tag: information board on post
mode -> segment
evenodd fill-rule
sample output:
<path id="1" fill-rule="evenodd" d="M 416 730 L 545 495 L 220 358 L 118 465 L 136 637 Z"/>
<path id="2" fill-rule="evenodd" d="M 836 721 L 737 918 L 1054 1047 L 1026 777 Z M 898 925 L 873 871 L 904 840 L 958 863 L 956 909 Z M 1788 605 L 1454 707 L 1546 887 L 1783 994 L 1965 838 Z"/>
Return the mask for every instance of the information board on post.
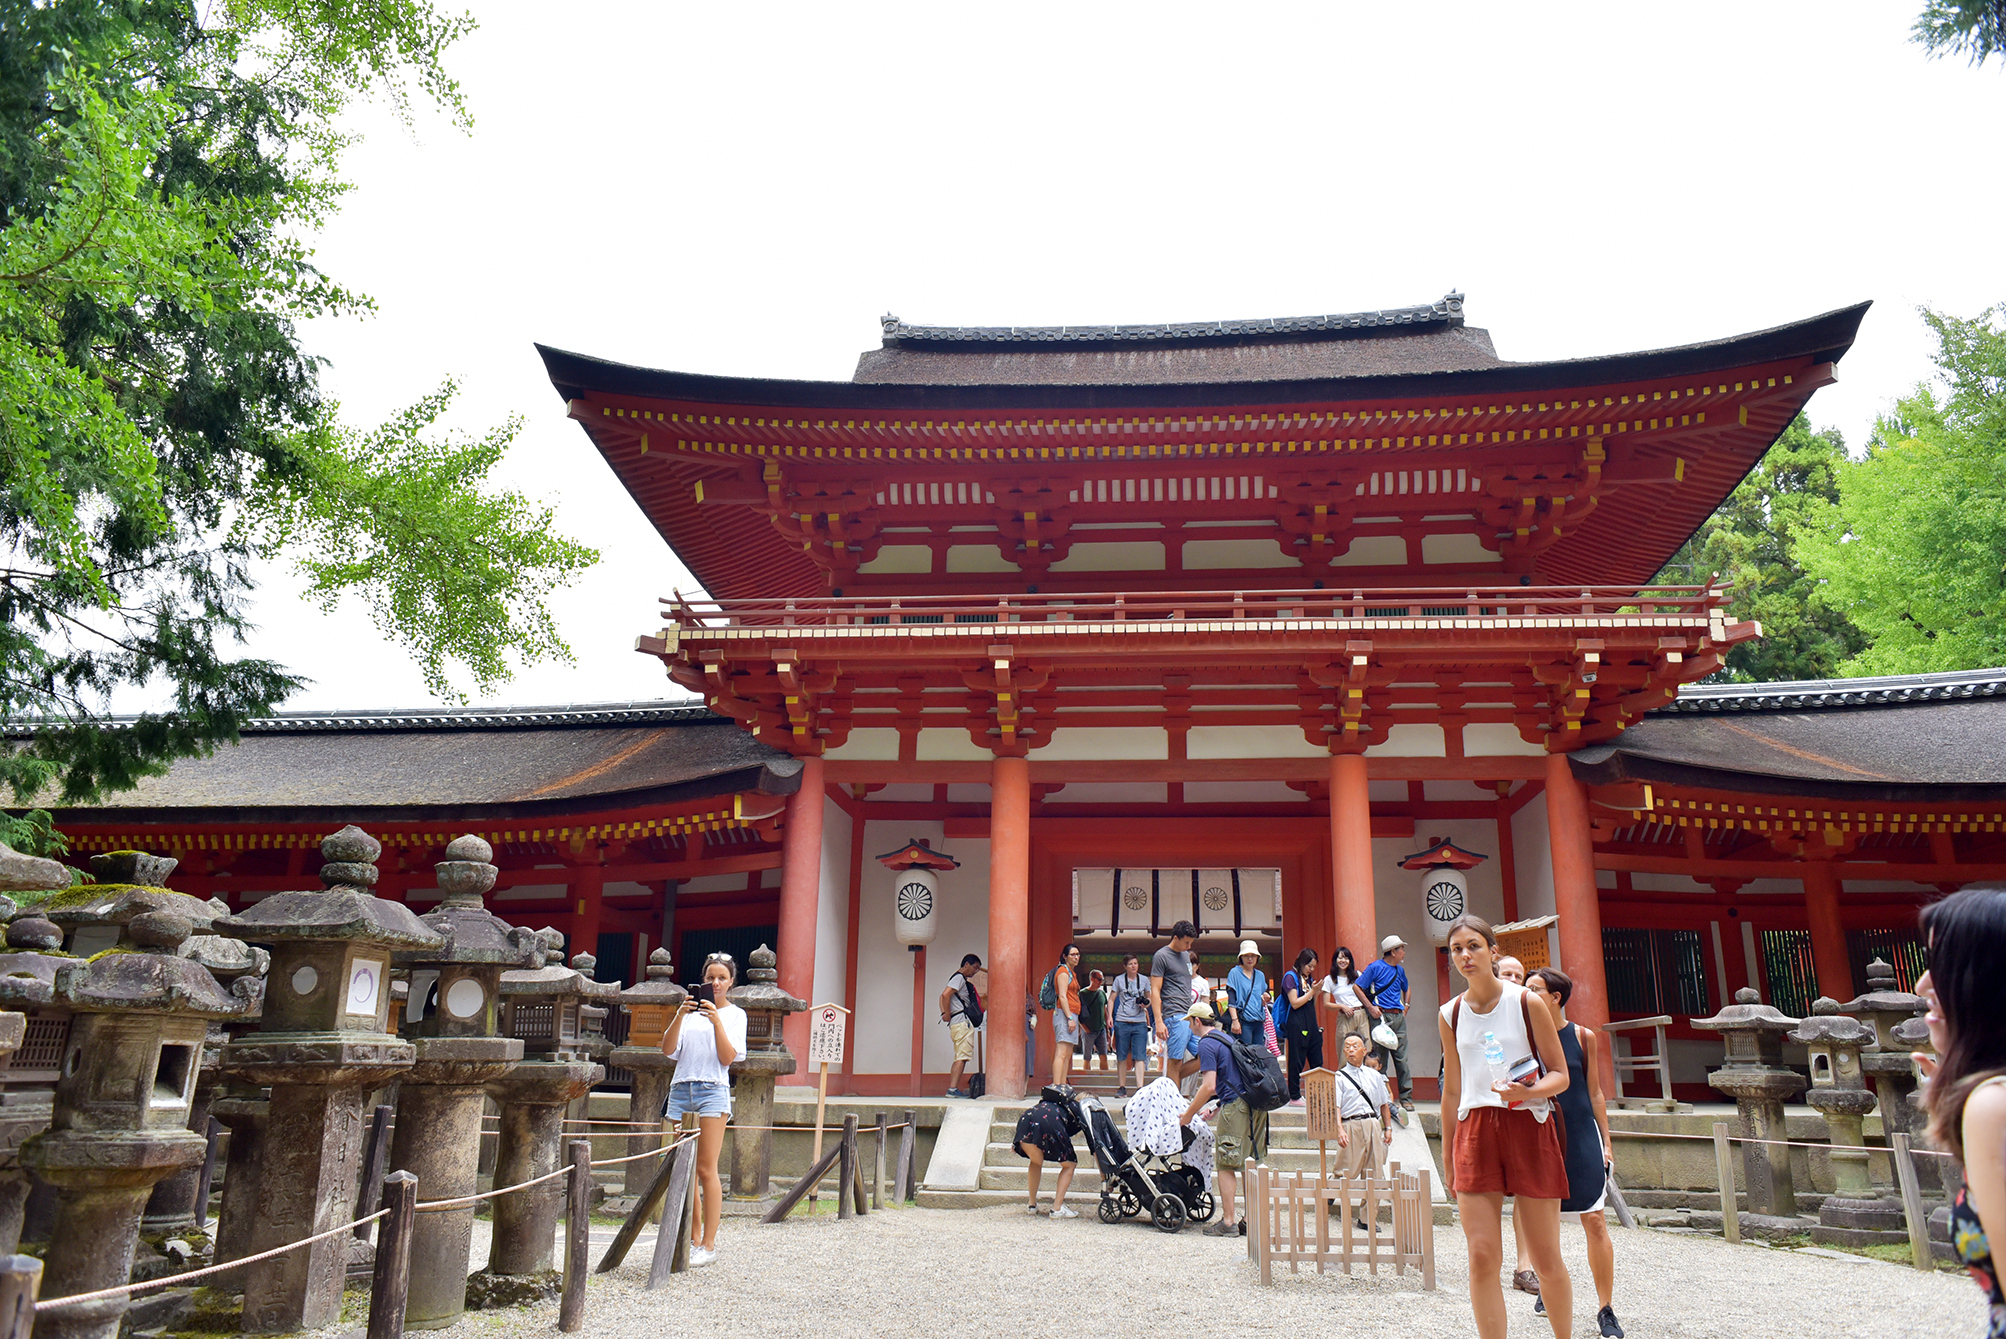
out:
<path id="1" fill-rule="evenodd" d="M 829 1067 L 843 1063 L 849 1008 L 831 1003 L 812 1006 L 809 1017 L 808 1064 L 818 1070 L 818 1084 L 815 1127 L 811 1165 L 820 1162 Z M 819 1183 L 808 1194 L 811 1202 L 818 1198 Z"/>
<path id="2" fill-rule="evenodd" d="M 1327 1179 L 1327 1142 L 1339 1137 L 1342 1130 L 1341 1109 L 1336 1089 L 1338 1077 L 1333 1071 L 1320 1067 L 1302 1072 L 1301 1083 L 1307 1137 L 1317 1142 L 1319 1155 L 1319 1179 Z"/>

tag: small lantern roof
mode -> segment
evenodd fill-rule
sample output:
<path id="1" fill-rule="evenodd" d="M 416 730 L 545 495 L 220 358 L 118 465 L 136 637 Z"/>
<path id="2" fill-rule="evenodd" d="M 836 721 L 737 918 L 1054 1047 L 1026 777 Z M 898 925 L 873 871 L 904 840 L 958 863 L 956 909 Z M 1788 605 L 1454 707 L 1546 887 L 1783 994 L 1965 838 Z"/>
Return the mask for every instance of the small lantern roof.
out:
<path id="1" fill-rule="evenodd" d="M 677 1008 L 688 998 L 686 989 L 674 981 L 671 957 L 667 949 L 658 947 L 650 955 L 643 980 L 619 992 L 619 1000 L 628 1007 L 657 1004 Z"/>
<path id="2" fill-rule="evenodd" d="M 531 969 L 507 971 L 501 974 L 499 991 L 502 996 L 520 1000 L 525 997 L 557 998 L 604 999 L 622 996 L 619 982 L 600 982 L 590 979 L 574 969 L 558 963 Z"/>
<path id="3" fill-rule="evenodd" d="M 1875 1044 L 1876 1034 L 1871 1027 L 1838 1011 L 1841 1006 L 1835 1001 L 1821 996 L 1813 1004 L 1813 1016 L 1803 1020 L 1793 1032 L 1788 1033 L 1786 1039 L 1797 1043 L 1865 1047 Z"/>
<path id="4" fill-rule="evenodd" d="M 1466 850 L 1447 839 L 1433 838 L 1426 849 L 1402 858 L 1396 862 L 1399 868 L 1415 871 L 1444 868 L 1468 870 L 1487 859 L 1487 855 Z"/>
<path id="5" fill-rule="evenodd" d="M 1761 1003 L 1759 993 L 1745 987 L 1735 993 L 1735 1001 L 1710 1018 L 1690 1020 L 1695 1029 L 1714 1031 L 1744 1030 L 1758 1032 L 1788 1033 L 1800 1026 L 1800 1020 L 1786 1016 L 1771 1006 Z"/>
<path id="6" fill-rule="evenodd" d="M 948 854 L 934 850 L 925 838 L 909 840 L 904 846 L 875 858 L 887 867 L 896 870 L 906 870 L 914 868 L 926 868 L 934 870 L 950 870 L 959 868 L 960 861 Z"/>
<path id="7" fill-rule="evenodd" d="M 1876 958 L 1866 969 L 1868 991 L 1840 1007 L 1846 1012 L 1858 1013 L 1921 1014 L 1927 1005 L 1919 995 L 1898 990 L 1894 968 L 1884 960 Z"/>
<path id="8" fill-rule="evenodd" d="M 300 941 L 347 941 L 362 946 L 398 949 L 438 949 L 445 939 L 425 924 L 407 905 L 375 896 L 370 890 L 378 879 L 374 861 L 381 852 L 380 843 L 352 825 L 324 839 L 321 848 L 325 862 L 320 872 L 324 890 L 319 892 L 284 892 L 271 894 L 239 914 L 216 918 L 212 930 L 253 943 L 272 944 Z"/>
<path id="9" fill-rule="evenodd" d="M 438 884 L 445 896 L 440 906 L 418 919 L 442 938 L 438 947 L 396 952 L 392 960 L 401 966 L 494 965 L 520 969 L 540 968 L 545 960 L 546 944 L 535 932 L 509 924 L 485 908 L 483 897 L 496 881 L 499 870 L 490 862 L 493 853 L 490 844 L 476 836 L 461 836 L 445 847 L 446 860 L 434 864 Z"/>
<path id="10" fill-rule="evenodd" d="M 770 947 L 762 943 L 750 956 L 745 982 L 727 992 L 727 1001 L 749 1011 L 760 1010 L 788 1013 L 805 1011 L 809 1006 L 807 1001 L 791 996 L 777 985 L 777 957 Z"/>
<path id="11" fill-rule="evenodd" d="M 202 964 L 178 954 L 190 937 L 190 923 L 170 912 L 147 912 L 126 922 L 120 945 L 90 958 L 64 960 L 54 975 L 54 995 L 76 1012 L 148 1012 L 221 1019 L 248 1017 L 262 1009 L 265 981 L 254 975 L 242 975 L 226 988 Z"/>

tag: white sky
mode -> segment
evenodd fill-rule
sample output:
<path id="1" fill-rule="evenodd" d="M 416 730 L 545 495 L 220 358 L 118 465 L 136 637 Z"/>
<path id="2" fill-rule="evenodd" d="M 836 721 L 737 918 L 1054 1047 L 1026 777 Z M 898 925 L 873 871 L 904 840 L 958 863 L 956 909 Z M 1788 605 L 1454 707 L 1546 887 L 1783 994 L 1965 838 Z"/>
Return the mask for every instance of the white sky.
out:
<path id="1" fill-rule="evenodd" d="M 554 502 L 561 530 L 602 548 L 604 562 L 555 602 L 578 665 L 526 669 L 497 700 L 532 705 L 660 697 L 673 688 L 632 638 L 657 626 L 655 597 L 694 583 L 617 484 L 549 386 L 531 342 L 681 371 L 846 380 L 885 312 L 932 324 L 1105 323 L 1303 315 L 1428 302 L 1457 286 L 1506 359 L 1534 360 L 1660 347 L 1741 333 L 1873 298 L 1859 342 L 1810 411 L 1858 445 L 1879 409 L 1931 371 L 1919 303 L 1968 316 L 2006 297 L 1997 238 L 2006 180 L 1992 168 L 2006 72 L 1929 59 L 1905 37 L 1919 4 L 1266 6 L 533 4 L 479 0 L 480 32 L 449 55 L 478 121 L 469 138 L 432 116 L 412 134 L 373 117 L 346 167 L 357 188 L 318 246 L 321 265 L 380 304 L 376 318 L 311 326 L 306 347 L 333 360 L 326 382 L 353 423 L 376 423 L 452 374 L 464 383 L 456 423 L 475 430 L 521 413 L 528 423 L 503 470 L 507 483 Z M 378 636 L 358 603 L 326 619 L 275 569 L 260 596 L 253 649 L 316 679 L 291 708 L 423 707 L 432 702 L 412 661 Z"/>

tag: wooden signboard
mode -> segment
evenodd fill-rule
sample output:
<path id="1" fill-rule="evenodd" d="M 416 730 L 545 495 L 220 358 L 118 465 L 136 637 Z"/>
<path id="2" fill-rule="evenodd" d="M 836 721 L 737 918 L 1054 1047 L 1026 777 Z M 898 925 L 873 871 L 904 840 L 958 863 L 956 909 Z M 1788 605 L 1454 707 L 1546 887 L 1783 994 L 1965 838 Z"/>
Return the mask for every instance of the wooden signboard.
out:
<path id="1" fill-rule="evenodd" d="M 811 1166 L 820 1162 L 829 1067 L 833 1064 L 840 1066 L 843 1058 L 849 1008 L 831 1003 L 814 1006 L 810 1012 L 810 1029 L 807 1062 L 819 1070 L 816 1117 Z M 819 1181 L 818 1186 L 810 1190 L 809 1198 L 813 1201 L 818 1197 Z"/>
<path id="2" fill-rule="evenodd" d="M 1499 935 L 1498 942 L 1500 953 L 1518 958 L 1529 974 L 1537 969 L 1553 965 L 1549 956 L 1549 939 L 1546 929 L 1537 929 Z"/>
<path id="3" fill-rule="evenodd" d="M 1339 1137 L 1342 1130 L 1341 1109 L 1336 1088 L 1338 1076 L 1326 1067 L 1304 1071 L 1301 1077 L 1301 1090 L 1304 1103 L 1307 1137 L 1317 1142 L 1319 1150 L 1319 1169 L 1321 1175 L 1327 1176 L 1327 1142 Z"/>

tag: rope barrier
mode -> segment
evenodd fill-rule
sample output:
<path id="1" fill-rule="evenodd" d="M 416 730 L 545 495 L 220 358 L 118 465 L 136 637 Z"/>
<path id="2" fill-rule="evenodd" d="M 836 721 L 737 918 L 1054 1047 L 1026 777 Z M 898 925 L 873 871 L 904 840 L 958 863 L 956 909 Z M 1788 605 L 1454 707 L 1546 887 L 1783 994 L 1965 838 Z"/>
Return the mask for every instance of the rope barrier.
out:
<path id="1" fill-rule="evenodd" d="M 390 1211 L 383 1208 L 367 1216 L 279 1247 L 202 1269 L 170 1275 L 154 1280 L 39 1301 L 34 1305 L 37 1313 L 112 1297 L 123 1296 L 150 1289 L 181 1285 L 187 1281 L 237 1269 L 275 1257 L 312 1243 L 342 1234 L 352 1234 L 355 1228 L 386 1216 Z"/>
<path id="2" fill-rule="evenodd" d="M 497 1198 L 562 1177 L 569 1177 L 571 1167 L 565 1166 L 547 1174 L 513 1186 L 446 1200 L 417 1202 L 414 1206 L 414 1212 L 438 1212 L 473 1204 L 485 1199 Z"/>
<path id="3" fill-rule="evenodd" d="M 1888 1146 L 1840 1145 L 1826 1142 L 1761 1139 L 1730 1133 L 1730 1142 L 1840 1151 L 1887 1153 L 1891 1151 Z M 1713 1135 L 1686 1134 L 1659 1131 L 1619 1130 L 1612 1128 L 1611 1135 L 1620 1138 L 1645 1139 L 1679 1139 L 1713 1143 Z M 1911 1148 L 1912 1154 L 1945 1157 L 1951 1156 L 1940 1151 Z"/>

